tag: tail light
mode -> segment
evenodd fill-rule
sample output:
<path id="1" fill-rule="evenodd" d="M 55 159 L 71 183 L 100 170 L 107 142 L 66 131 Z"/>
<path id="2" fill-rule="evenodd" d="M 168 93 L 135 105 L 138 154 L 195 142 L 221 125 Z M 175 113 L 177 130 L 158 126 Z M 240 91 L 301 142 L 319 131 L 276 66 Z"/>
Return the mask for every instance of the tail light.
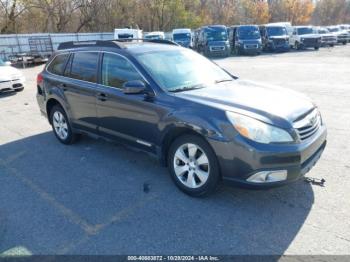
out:
<path id="1" fill-rule="evenodd" d="M 37 76 L 37 85 L 40 86 L 42 85 L 43 81 L 43 77 L 41 73 L 40 72 Z"/>
<path id="2" fill-rule="evenodd" d="M 39 95 L 43 95 L 43 91 L 42 87 L 43 81 L 43 77 L 41 73 L 40 72 L 37 76 L 37 91 Z"/>

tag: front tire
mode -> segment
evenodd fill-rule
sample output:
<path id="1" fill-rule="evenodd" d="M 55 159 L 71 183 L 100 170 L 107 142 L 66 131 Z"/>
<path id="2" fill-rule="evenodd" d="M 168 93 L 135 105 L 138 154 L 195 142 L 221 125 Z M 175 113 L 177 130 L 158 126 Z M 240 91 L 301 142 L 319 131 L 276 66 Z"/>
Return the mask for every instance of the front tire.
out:
<path id="1" fill-rule="evenodd" d="M 169 150 L 168 155 L 168 165 L 169 171 L 173 180 L 179 189 L 190 196 L 198 197 L 210 194 L 216 187 L 220 178 L 219 166 L 214 152 L 208 143 L 203 139 L 198 136 L 190 135 L 186 135 L 180 137 L 174 141 Z"/>
<path id="2" fill-rule="evenodd" d="M 50 122 L 52 126 L 53 130 L 54 133 L 57 139 L 62 143 L 67 145 L 72 144 L 76 141 L 77 137 L 77 135 L 73 133 L 70 123 L 66 114 L 63 108 L 59 105 L 55 105 L 50 112 Z"/>

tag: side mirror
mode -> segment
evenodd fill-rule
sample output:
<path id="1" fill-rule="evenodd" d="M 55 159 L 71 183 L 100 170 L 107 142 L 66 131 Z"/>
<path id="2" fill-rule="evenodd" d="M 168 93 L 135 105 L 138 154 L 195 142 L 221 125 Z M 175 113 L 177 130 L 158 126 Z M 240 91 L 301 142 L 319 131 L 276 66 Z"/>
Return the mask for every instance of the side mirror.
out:
<path id="1" fill-rule="evenodd" d="M 6 61 L 3 63 L 7 66 L 11 66 L 11 62 L 10 61 Z"/>
<path id="2" fill-rule="evenodd" d="M 139 80 L 131 80 L 133 81 L 128 81 L 123 84 L 123 90 L 124 94 L 139 94 L 144 93 L 146 88 L 145 83 Z"/>

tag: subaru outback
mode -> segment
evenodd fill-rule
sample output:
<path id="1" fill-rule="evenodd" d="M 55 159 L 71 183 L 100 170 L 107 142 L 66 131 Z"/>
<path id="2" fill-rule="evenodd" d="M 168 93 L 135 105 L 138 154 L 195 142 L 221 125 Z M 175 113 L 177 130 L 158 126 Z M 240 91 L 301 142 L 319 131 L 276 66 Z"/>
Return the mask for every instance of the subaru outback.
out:
<path id="1" fill-rule="evenodd" d="M 282 88 L 267 86 L 239 79 L 203 56 L 193 51 L 165 41 L 126 41 L 68 42 L 60 45 L 59 50 L 51 58 L 41 73 L 37 77 L 37 100 L 42 113 L 47 117 L 58 140 L 64 144 L 72 144 L 82 133 L 124 143 L 157 156 L 162 164 L 168 167 L 173 180 L 180 189 L 191 196 L 201 196 L 212 192 L 220 180 L 245 186 L 263 188 L 285 185 L 297 180 L 310 170 L 320 157 L 326 145 L 326 129 L 317 106 L 302 94 Z"/>

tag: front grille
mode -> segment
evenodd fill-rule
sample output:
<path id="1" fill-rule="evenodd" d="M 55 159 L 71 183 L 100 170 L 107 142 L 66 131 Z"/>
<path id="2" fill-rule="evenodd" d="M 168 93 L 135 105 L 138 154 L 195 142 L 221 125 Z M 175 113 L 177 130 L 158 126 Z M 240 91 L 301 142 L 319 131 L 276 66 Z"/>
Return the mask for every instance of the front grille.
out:
<path id="1" fill-rule="evenodd" d="M 324 41 L 332 41 L 336 40 L 334 37 L 330 36 L 323 36 L 322 39 Z"/>
<path id="2" fill-rule="evenodd" d="M 286 41 L 285 39 L 274 39 L 273 41 L 275 45 L 284 45 Z"/>
<path id="3" fill-rule="evenodd" d="M 244 49 L 257 49 L 258 47 L 258 45 L 256 44 L 247 44 L 243 46 L 246 48 Z"/>
<path id="4" fill-rule="evenodd" d="M 307 139 L 311 137 L 318 131 L 322 124 L 322 120 L 320 114 L 317 109 L 315 109 L 309 114 L 300 120 L 294 122 L 293 126 L 298 134 L 301 141 L 307 140 Z"/>
<path id="5" fill-rule="evenodd" d="M 317 39 L 315 38 L 306 38 L 302 41 L 304 45 L 311 45 L 311 46 L 316 44 L 317 43 Z"/>
<path id="6" fill-rule="evenodd" d="M 226 48 L 223 46 L 211 46 L 210 49 L 212 51 L 222 51 Z"/>

